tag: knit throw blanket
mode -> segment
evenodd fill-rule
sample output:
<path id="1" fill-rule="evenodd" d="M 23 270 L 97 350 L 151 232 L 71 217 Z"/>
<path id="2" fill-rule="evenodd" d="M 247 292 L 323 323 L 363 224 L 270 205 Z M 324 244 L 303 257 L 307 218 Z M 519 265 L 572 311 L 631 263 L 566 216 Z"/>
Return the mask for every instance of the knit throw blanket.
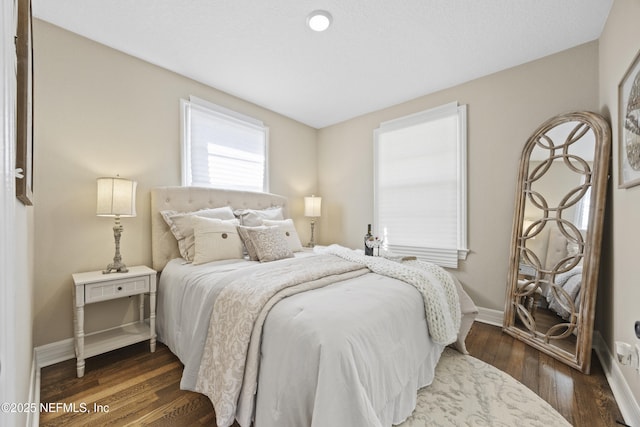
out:
<path id="1" fill-rule="evenodd" d="M 447 345 L 452 343 L 457 339 L 457 335 L 460 328 L 461 312 L 458 293 L 454 282 L 450 274 L 440 267 L 432 263 L 416 260 L 398 262 L 382 257 L 366 256 L 361 253 L 336 245 L 332 245 L 325 248 L 320 248 L 315 252 L 331 254 L 356 263 L 364 265 L 374 273 L 401 280 L 414 286 L 421 294 L 423 298 L 428 328 L 433 341 L 440 344 Z"/>

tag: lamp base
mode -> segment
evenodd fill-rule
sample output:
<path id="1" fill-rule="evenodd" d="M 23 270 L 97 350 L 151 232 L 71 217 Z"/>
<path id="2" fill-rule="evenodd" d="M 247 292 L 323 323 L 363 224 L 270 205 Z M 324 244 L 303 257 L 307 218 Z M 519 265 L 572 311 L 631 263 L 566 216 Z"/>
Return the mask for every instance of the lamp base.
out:
<path id="1" fill-rule="evenodd" d="M 117 215 L 115 221 L 115 226 L 113 227 L 115 244 L 115 255 L 113 259 L 113 263 L 110 263 L 102 273 L 107 274 L 114 272 L 123 273 L 129 272 L 126 266 L 122 261 L 120 250 L 120 240 L 123 229 L 122 225 L 120 223 L 120 219 Z"/>
<path id="2" fill-rule="evenodd" d="M 310 223 L 311 227 L 311 238 L 308 244 L 307 245 L 308 248 L 312 248 L 315 247 L 316 244 L 314 238 L 315 219 L 316 218 L 312 218 Z"/>
<path id="3" fill-rule="evenodd" d="M 124 273 L 128 272 L 128 269 L 125 264 L 121 262 L 117 263 L 113 262 L 115 263 L 110 263 L 106 268 L 106 269 L 102 271 L 103 274 L 116 273 L 114 272 L 120 273 Z"/>

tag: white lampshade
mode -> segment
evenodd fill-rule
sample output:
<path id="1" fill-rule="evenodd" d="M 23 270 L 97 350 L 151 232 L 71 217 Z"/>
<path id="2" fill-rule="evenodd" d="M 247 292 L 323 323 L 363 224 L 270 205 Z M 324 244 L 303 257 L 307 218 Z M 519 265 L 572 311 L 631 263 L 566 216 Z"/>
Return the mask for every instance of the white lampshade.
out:
<path id="1" fill-rule="evenodd" d="M 97 208 L 96 212 L 97 216 L 112 216 L 135 217 L 136 213 L 135 203 L 137 182 L 121 178 L 103 177 L 97 179 Z"/>
<path id="2" fill-rule="evenodd" d="M 305 197 L 305 217 L 321 217 L 321 204 L 322 198 L 311 195 L 310 197 Z"/>

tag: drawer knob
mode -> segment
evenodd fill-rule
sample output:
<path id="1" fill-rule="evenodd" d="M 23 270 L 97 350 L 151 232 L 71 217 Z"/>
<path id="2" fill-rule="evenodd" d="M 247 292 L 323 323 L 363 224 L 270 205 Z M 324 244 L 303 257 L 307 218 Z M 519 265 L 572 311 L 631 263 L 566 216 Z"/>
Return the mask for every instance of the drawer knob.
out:
<path id="1" fill-rule="evenodd" d="M 122 290 L 122 286 L 118 286 L 117 290 L 120 291 Z"/>

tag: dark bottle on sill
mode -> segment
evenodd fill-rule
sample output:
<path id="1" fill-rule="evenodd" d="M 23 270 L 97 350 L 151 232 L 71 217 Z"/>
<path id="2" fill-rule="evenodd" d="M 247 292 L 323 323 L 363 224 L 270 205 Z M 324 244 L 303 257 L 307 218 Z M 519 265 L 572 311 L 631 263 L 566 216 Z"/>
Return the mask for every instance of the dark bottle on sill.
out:
<path id="1" fill-rule="evenodd" d="M 371 232 L 371 224 L 368 224 L 367 234 L 364 237 L 364 247 L 365 255 L 372 256 L 373 256 L 373 247 L 368 247 L 366 243 L 367 243 L 368 240 L 372 239 L 373 236 Z"/>

